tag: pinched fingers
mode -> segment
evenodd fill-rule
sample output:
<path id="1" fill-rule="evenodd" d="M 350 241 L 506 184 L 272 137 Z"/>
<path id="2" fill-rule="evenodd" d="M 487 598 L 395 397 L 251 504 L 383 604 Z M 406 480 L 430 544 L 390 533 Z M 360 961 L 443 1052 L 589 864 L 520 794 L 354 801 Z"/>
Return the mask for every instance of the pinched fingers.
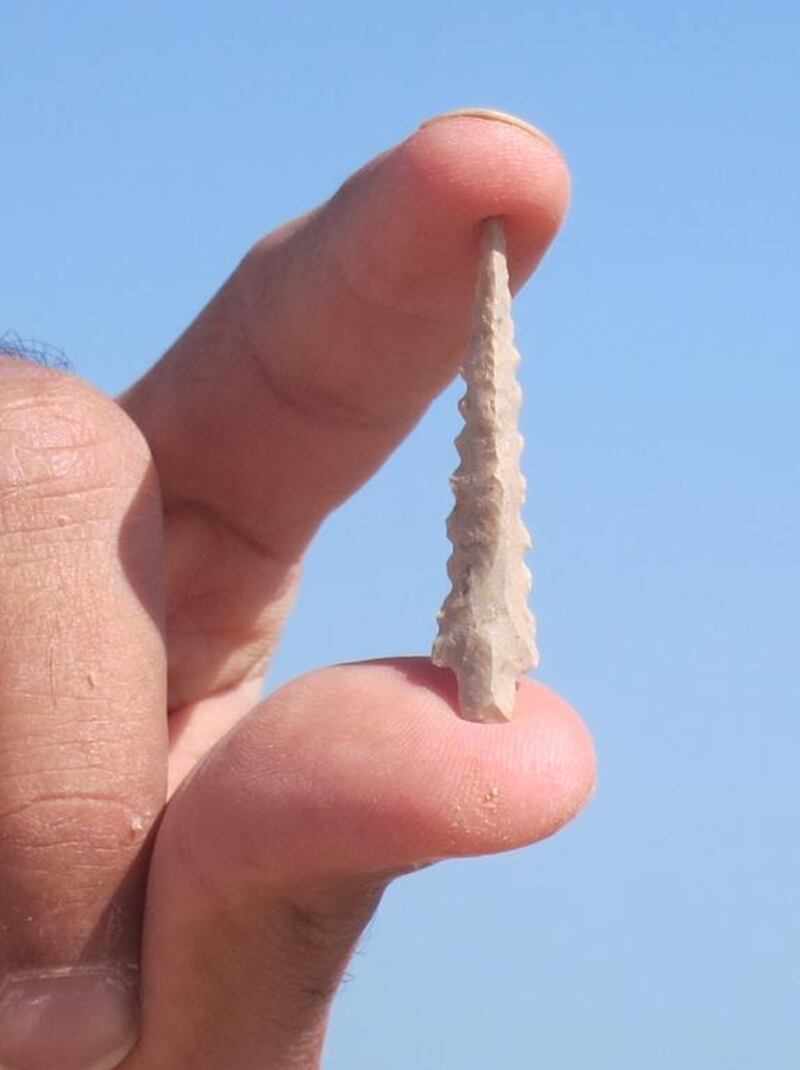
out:
<path id="1" fill-rule="evenodd" d="M 166 764 L 165 661 L 162 637 L 161 507 L 150 457 L 141 435 L 120 409 L 71 376 L 7 357 L 0 359 L 0 1067 L 10 1070 L 83 1070 L 114 1065 L 135 1039 L 139 924 L 148 833 L 163 803 Z"/>
<path id="2" fill-rule="evenodd" d="M 302 551 L 322 520 L 378 468 L 457 370 L 469 329 L 481 221 L 488 216 L 504 216 L 513 284 L 519 287 L 543 256 L 566 211 L 570 181 L 562 157 L 544 136 L 504 117 L 471 114 L 446 118 L 428 125 L 360 170 L 323 206 L 257 244 L 223 288 L 170 351 L 121 401 L 143 430 L 153 450 L 164 493 L 168 553 L 170 709 L 176 709 L 236 686 L 244 677 L 259 674 L 278 636 Z"/>

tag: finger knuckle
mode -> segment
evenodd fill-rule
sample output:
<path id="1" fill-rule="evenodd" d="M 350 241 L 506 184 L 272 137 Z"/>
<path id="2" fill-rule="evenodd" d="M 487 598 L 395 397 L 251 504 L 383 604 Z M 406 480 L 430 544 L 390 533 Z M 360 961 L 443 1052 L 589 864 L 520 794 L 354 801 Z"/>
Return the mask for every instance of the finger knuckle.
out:
<path id="1" fill-rule="evenodd" d="M 119 499 L 119 491 L 139 483 L 150 463 L 149 450 L 137 427 L 114 402 L 66 371 L 32 366 L 19 368 L 20 362 L 11 358 L 0 358 L 0 524 L 50 526 L 49 520 L 64 524 L 85 515 L 87 497 L 104 512 Z M 78 517 L 62 511 L 66 503 L 71 503 L 80 511 Z M 51 515 L 54 507 L 59 516 Z"/>
<path id="2" fill-rule="evenodd" d="M 4 791 L 0 813 L 0 859 L 13 858 L 23 871 L 27 864 L 32 868 L 49 868 L 48 862 L 73 866 L 77 855 L 94 866 L 116 865 L 119 858 L 136 851 L 144 841 L 152 821 L 151 815 L 141 813 L 123 797 L 98 789 L 69 790 L 62 786 L 49 791 L 41 789 L 31 793 Z"/>

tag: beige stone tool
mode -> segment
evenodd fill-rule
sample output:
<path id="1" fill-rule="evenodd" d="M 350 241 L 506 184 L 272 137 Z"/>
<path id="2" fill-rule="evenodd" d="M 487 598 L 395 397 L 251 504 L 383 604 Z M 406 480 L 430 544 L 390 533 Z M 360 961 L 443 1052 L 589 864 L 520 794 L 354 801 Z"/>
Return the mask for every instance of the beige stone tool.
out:
<path id="1" fill-rule="evenodd" d="M 461 717 L 474 721 L 497 722 L 511 720 L 519 678 L 537 663 L 534 620 L 527 604 L 531 578 L 523 558 L 532 543 L 521 516 L 526 484 L 520 468 L 522 441 L 517 424 L 522 395 L 516 373 L 520 357 L 513 343 L 513 326 L 503 223 L 491 218 L 483 226 L 473 329 L 467 358 L 462 369 L 467 391 L 459 404 L 465 426 L 455 442 L 461 461 L 451 480 L 456 503 L 446 525 L 453 549 L 447 568 L 453 586 L 439 614 L 439 633 L 431 652 L 434 664 L 452 669 L 458 680 Z"/>

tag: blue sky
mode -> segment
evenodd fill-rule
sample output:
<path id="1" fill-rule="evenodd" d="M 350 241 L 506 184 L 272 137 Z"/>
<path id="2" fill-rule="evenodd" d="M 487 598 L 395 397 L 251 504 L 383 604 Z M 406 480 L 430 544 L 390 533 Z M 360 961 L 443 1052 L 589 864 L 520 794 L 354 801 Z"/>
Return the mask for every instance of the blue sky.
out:
<path id="1" fill-rule="evenodd" d="M 543 127 L 562 145 L 574 173 L 574 206 L 564 234 L 516 305 L 523 370 L 536 612 L 541 628 L 541 678 L 566 694 L 586 716 L 599 744 L 601 788 L 589 811 L 557 839 L 508 857 L 449 864 L 396 885 L 365 940 L 337 1006 L 326 1065 L 329 1070 L 476 1070 L 491 1066 L 577 1070 L 783 1070 L 800 1065 L 797 806 L 800 688 L 798 264 L 800 6 L 790 2 L 444 2 L 297 4 L 288 2 L 50 3 L 1 3 L 0 127 L 4 143 L 0 326 L 63 348 L 81 373 L 112 393 L 127 385 L 175 338 L 256 237 L 328 196 L 351 170 L 438 111 L 475 103 L 514 111 Z M 272 675 L 273 684 L 327 661 L 428 650 L 446 583 L 444 527 L 457 426 L 455 387 L 436 403 L 418 430 L 367 489 L 332 518 L 312 551 L 300 600 Z"/>

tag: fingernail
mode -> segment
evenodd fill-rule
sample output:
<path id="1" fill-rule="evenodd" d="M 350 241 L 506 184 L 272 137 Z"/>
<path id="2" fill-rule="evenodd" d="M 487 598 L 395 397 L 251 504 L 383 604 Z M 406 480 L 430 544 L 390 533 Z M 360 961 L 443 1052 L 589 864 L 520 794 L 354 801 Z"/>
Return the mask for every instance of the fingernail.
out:
<path id="1" fill-rule="evenodd" d="M 0 1070 L 113 1070 L 134 1047 L 137 1034 L 138 1012 L 135 988 L 120 974 L 96 968 L 78 968 L 15 976 L 5 981 L 0 988 Z"/>
<path id="2" fill-rule="evenodd" d="M 439 122 L 453 118 L 466 117 L 485 119 L 505 123 L 519 128 L 551 145 L 555 145 L 552 141 L 543 131 L 529 123 L 513 115 L 498 110 L 482 108 L 463 108 L 442 113 L 423 122 L 419 128 L 422 129 Z"/>

